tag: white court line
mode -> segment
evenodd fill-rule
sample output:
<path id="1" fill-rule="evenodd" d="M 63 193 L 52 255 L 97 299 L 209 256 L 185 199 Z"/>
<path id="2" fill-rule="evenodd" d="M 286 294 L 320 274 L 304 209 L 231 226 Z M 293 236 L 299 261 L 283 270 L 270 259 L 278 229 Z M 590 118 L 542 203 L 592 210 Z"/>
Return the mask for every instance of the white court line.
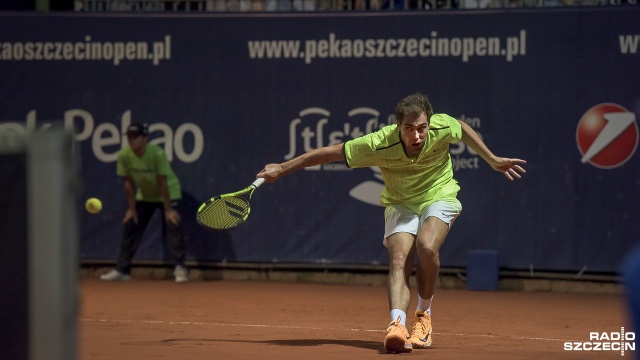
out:
<path id="1" fill-rule="evenodd" d="M 221 326 L 243 327 L 266 328 L 273 328 L 299 330 L 342 330 L 358 332 L 377 332 L 382 333 L 386 332 L 385 330 L 363 329 L 347 329 L 343 328 L 339 329 L 333 328 L 309 327 L 301 326 L 277 325 L 246 324 L 232 323 L 200 322 L 181 321 L 181 322 L 146 320 L 99 319 L 83 318 L 78 321 L 91 322 L 109 322 L 155 324 L 184 325 L 198 325 Z M 471 337 L 486 338 L 507 338 L 532 341 L 547 341 L 570 342 L 574 342 L 579 340 L 560 339 L 552 338 L 515 336 L 487 334 L 473 334 L 451 333 L 441 333 L 433 331 L 433 333 L 438 335 Z"/>

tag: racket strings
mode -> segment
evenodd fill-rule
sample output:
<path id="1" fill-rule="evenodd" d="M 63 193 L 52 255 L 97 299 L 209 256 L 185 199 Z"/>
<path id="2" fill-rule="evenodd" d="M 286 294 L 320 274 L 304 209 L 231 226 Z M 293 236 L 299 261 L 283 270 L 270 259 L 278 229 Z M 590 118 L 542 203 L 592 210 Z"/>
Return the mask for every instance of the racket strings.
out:
<path id="1" fill-rule="evenodd" d="M 228 197 L 215 200 L 210 203 L 198 212 L 198 221 L 203 225 L 210 228 L 223 230 L 233 228 L 246 220 L 249 214 L 250 210 L 249 202 L 245 199 L 238 197 Z"/>

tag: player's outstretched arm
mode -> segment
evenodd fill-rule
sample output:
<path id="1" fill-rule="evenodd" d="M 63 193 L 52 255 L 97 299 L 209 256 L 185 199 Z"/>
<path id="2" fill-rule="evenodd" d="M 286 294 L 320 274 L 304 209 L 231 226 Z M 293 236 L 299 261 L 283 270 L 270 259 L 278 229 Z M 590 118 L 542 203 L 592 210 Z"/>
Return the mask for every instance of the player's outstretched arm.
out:
<path id="1" fill-rule="evenodd" d="M 306 167 L 333 162 L 344 160 L 343 149 L 343 143 L 333 145 L 315 149 L 290 160 L 279 164 L 268 164 L 255 176 L 265 178 L 266 183 L 271 183 L 288 174 Z"/>
<path id="2" fill-rule="evenodd" d="M 484 159 L 493 169 L 502 173 L 510 180 L 512 181 L 516 178 L 520 179 L 522 174 L 527 173 L 520 165 L 526 164 L 525 160 L 514 158 L 508 158 L 495 156 L 488 148 L 485 143 L 481 140 L 477 134 L 469 125 L 462 121 L 458 120 L 460 122 L 462 129 L 462 141 L 470 147 Z"/>

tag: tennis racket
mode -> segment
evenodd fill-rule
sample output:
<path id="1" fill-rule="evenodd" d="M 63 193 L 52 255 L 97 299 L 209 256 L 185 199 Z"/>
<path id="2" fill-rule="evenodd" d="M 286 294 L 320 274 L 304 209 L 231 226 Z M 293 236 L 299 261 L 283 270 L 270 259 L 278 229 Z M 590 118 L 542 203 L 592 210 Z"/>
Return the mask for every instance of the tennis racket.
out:
<path id="1" fill-rule="evenodd" d="M 246 188 L 236 192 L 220 195 L 212 198 L 203 203 L 198 209 L 197 214 L 197 221 L 203 227 L 212 230 L 230 230 L 246 222 L 250 213 L 250 205 L 249 201 L 253 193 L 258 187 L 264 183 L 265 178 L 259 178 Z"/>

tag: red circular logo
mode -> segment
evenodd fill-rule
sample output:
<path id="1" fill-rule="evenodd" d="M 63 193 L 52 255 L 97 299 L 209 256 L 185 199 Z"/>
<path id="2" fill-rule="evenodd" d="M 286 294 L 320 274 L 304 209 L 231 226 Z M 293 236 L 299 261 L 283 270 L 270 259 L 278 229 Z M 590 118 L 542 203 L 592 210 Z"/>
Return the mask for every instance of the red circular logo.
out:
<path id="1" fill-rule="evenodd" d="M 637 147 L 639 138 L 639 132 L 634 113 L 630 112 L 622 106 L 612 103 L 603 103 L 590 108 L 582 117 L 577 127 L 576 136 L 577 145 L 582 155 L 581 163 L 589 163 L 599 168 L 610 169 L 621 166 L 633 156 Z"/>

